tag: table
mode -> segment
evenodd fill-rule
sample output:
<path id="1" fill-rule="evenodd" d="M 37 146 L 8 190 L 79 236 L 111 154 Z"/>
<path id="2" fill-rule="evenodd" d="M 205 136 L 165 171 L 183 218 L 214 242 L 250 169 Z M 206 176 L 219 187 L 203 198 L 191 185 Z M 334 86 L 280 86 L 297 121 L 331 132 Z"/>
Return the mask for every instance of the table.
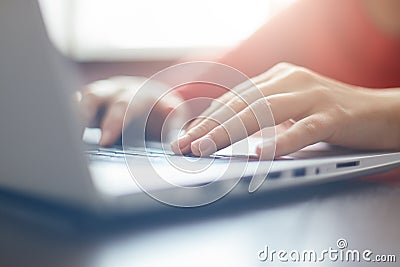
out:
<path id="1" fill-rule="evenodd" d="M 398 170 L 385 176 L 395 181 L 389 182 L 376 182 L 380 177 L 374 176 L 375 180 L 344 182 L 273 194 L 235 201 L 223 200 L 204 208 L 196 209 L 180 209 L 169 214 L 151 216 L 140 220 L 131 219 L 111 225 L 64 232 L 49 228 L 42 224 L 18 219 L 13 215 L 2 212 L 0 218 L 0 266 L 78 266 L 92 267 L 157 266 L 281 266 L 277 253 L 281 250 L 293 253 L 302 253 L 306 250 L 314 250 L 319 255 L 325 249 L 338 249 L 338 240 L 347 246 L 344 251 L 357 249 L 361 253 L 370 249 L 374 254 L 395 255 L 400 262 L 400 185 L 397 181 Z M 318 266 L 375 266 L 377 263 L 331 261 L 328 257 Z M 266 255 L 261 252 L 267 245 L 269 252 L 277 250 L 273 263 L 270 259 L 263 261 L 259 260 Z M 289 260 L 289 266 L 310 266 L 309 262 L 299 262 L 295 264 Z M 398 263 L 385 263 L 378 266 L 397 266 Z"/>

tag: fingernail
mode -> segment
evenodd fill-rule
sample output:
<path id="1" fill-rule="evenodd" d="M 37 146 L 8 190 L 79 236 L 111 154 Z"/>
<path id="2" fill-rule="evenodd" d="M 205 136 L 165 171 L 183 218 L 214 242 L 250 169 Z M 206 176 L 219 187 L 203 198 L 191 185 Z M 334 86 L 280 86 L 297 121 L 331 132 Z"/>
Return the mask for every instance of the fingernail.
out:
<path id="1" fill-rule="evenodd" d="M 181 154 L 181 150 L 182 150 L 190 145 L 190 136 L 185 134 L 186 135 L 184 135 L 171 143 L 171 148 L 175 154 L 176 153 Z"/>
<path id="2" fill-rule="evenodd" d="M 180 153 L 183 154 L 187 154 L 191 152 L 190 147 L 190 145 L 186 146 L 185 147 L 180 149 Z"/>
<path id="3" fill-rule="evenodd" d="M 172 143 L 171 145 L 171 150 L 176 154 L 184 155 L 190 153 L 191 149 L 190 151 L 190 145 L 186 146 L 182 148 L 179 148 L 179 147 L 175 145 L 174 147 Z"/>
<path id="4" fill-rule="evenodd" d="M 112 134 L 111 132 L 107 130 L 103 130 L 101 136 L 99 143 L 102 146 L 107 145 L 111 142 L 110 141 Z"/>
<path id="5" fill-rule="evenodd" d="M 260 159 L 273 159 L 275 156 L 275 142 L 271 140 L 269 140 L 260 144 L 256 147 L 256 152 Z"/>
<path id="6" fill-rule="evenodd" d="M 214 141 L 209 137 L 204 137 L 197 140 L 193 143 L 192 144 L 192 151 L 195 155 L 200 156 L 204 156 L 202 157 L 208 156 L 217 151 L 217 147 Z"/>
<path id="7" fill-rule="evenodd" d="M 178 148 L 178 144 L 177 140 L 172 142 L 171 141 L 170 146 L 172 151 L 176 154 L 180 154 L 180 152 Z"/>

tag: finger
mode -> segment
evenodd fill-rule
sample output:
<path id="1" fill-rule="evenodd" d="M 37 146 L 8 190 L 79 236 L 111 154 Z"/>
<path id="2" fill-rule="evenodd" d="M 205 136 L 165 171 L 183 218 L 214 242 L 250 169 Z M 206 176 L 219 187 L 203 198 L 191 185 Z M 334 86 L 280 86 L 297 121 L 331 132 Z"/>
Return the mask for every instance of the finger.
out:
<path id="1" fill-rule="evenodd" d="M 286 121 L 278 125 L 277 126 L 276 124 L 275 131 L 277 135 L 282 133 L 289 129 L 290 127 L 294 125 L 295 121 L 291 120 L 287 120 L 289 121 Z"/>
<path id="2" fill-rule="evenodd" d="M 186 134 L 171 144 L 172 150 L 176 153 L 190 153 L 190 143 L 204 135 L 210 131 L 214 128 L 228 120 L 247 107 L 252 103 L 258 99 L 262 99 L 263 97 L 262 93 L 256 88 L 253 90 L 246 91 L 240 95 L 238 95 L 231 100 L 221 108 L 220 108 L 207 117 L 203 115 L 199 116 L 202 120 L 201 122 L 186 132 Z M 213 101 L 218 102 L 219 100 Z"/>
<path id="3" fill-rule="evenodd" d="M 270 114 L 269 110 L 269 105 L 266 101 L 266 99 L 262 99 L 255 102 L 244 110 L 214 129 L 201 138 L 198 139 L 191 144 L 191 150 L 194 155 L 199 156 L 208 156 L 218 150 L 247 137 L 265 127 L 274 125 L 272 116 L 265 115 Z M 262 117 L 258 115 L 263 114 Z"/>
<path id="4" fill-rule="evenodd" d="M 208 117 L 202 117 L 203 119 L 198 125 L 194 127 L 187 131 L 185 135 L 181 137 L 177 140 L 171 143 L 171 147 L 174 153 L 181 154 L 186 154 L 190 152 L 191 148 L 190 146 L 191 142 L 203 136 L 210 131 L 216 127 L 229 119 L 233 117 L 239 112 L 247 107 L 253 102 L 257 99 L 262 98 L 261 94 L 254 93 L 249 96 L 246 91 L 239 97 L 235 98 L 235 102 L 229 102 L 227 106 L 214 112 Z"/>
<path id="5" fill-rule="evenodd" d="M 157 103 L 150 98 L 145 98 L 141 101 L 137 101 L 131 102 L 132 100 L 133 94 L 131 90 L 128 90 L 124 93 L 120 93 L 116 98 L 117 94 L 114 95 L 112 99 L 113 102 L 109 102 L 106 108 L 106 110 L 101 122 L 102 136 L 100 140 L 100 145 L 104 146 L 113 144 L 121 134 L 124 127 L 129 124 L 129 122 L 143 115 L 147 110 L 147 116 L 151 115 L 150 114 L 150 108 Z"/>
<path id="6" fill-rule="evenodd" d="M 232 111 L 237 112 L 241 111 L 247 106 L 258 99 L 268 96 L 285 93 L 306 91 L 302 89 L 308 88 L 308 83 L 310 80 L 308 71 L 303 68 L 291 68 L 287 70 L 278 72 L 277 77 L 270 77 L 270 79 L 263 84 L 259 84 L 250 88 L 242 93 L 237 95 L 227 103 L 220 103 L 221 107 L 208 116 L 200 115 L 201 121 L 194 127 L 189 130 L 186 135 L 185 135 L 176 141 L 172 143 L 172 150 L 176 153 L 183 152 L 188 154 L 190 143 L 204 135 L 209 131 L 233 116 Z"/>
<path id="7" fill-rule="evenodd" d="M 247 81 L 239 85 L 226 94 L 220 97 L 217 101 L 213 101 L 208 109 L 203 113 L 187 128 L 189 129 L 197 125 L 206 117 L 207 117 L 214 112 L 228 104 L 231 100 L 238 101 L 233 98 L 243 98 L 242 92 L 246 92 L 251 95 L 256 91 L 261 91 L 264 96 L 267 96 L 275 94 L 297 91 L 306 88 L 306 84 L 311 81 L 310 77 L 312 76 L 311 71 L 304 68 L 283 62 L 276 65 L 266 72 Z"/>
<path id="8" fill-rule="evenodd" d="M 191 151 L 198 156 L 208 156 L 216 151 L 247 137 L 266 127 L 271 127 L 284 122 L 293 117 L 297 117 L 304 116 L 313 104 L 312 101 L 305 101 L 308 96 L 303 93 L 289 93 L 272 96 L 267 98 L 260 99 L 256 101 L 248 107 L 221 125 L 214 128 L 203 137 L 199 138 L 191 144 Z"/>
<path id="9" fill-rule="evenodd" d="M 313 81 L 311 72 L 303 68 L 284 65 L 280 71 L 278 71 L 273 75 L 265 83 L 259 84 L 249 89 L 238 95 L 218 109 L 206 118 L 201 115 L 200 116 L 203 120 L 194 127 L 189 130 L 188 133 L 176 141 L 171 144 L 172 150 L 176 153 L 180 151 L 187 153 L 190 143 L 204 135 L 212 129 L 216 127 L 216 123 L 222 123 L 231 117 L 229 115 L 231 111 L 239 112 L 252 102 L 265 96 L 270 96 L 284 93 L 306 91 L 305 89 L 310 88 L 310 82 Z"/>
<path id="10" fill-rule="evenodd" d="M 209 108 L 204 111 L 199 117 L 190 123 L 186 130 L 189 130 L 200 123 L 203 119 L 209 116 L 217 110 L 222 107 L 235 97 L 239 95 L 248 90 L 256 85 L 267 81 L 273 77 L 279 72 L 282 71 L 284 64 L 278 64 L 267 71 L 251 79 L 249 79 L 233 88 L 233 89 L 228 91 L 227 93 L 216 99 L 211 103 Z"/>
<path id="11" fill-rule="evenodd" d="M 103 119 L 101 125 L 102 135 L 99 144 L 103 146 L 111 145 L 115 142 L 122 132 L 124 123 L 125 115 L 127 108 L 127 102 L 119 101 L 109 106 Z"/>
<path id="12" fill-rule="evenodd" d="M 83 89 L 80 104 L 80 111 L 85 124 L 87 125 L 94 120 L 98 111 L 110 100 L 115 93 L 114 85 L 111 81 L 103 80 L 101 81 L 97 81 L 93 83 L 88 85 Z"/>
<path id="13" fill-rule="evenodd" d="M 124 126 L 128 125 L 131 121 L 143 116 L 147 116 L 147 120 L 155 110 L 158 118 L 164 118 L 181 103 L 181 99 L 171 94 L 168 94 L 157 100 L 150 97 L 143 97 L 143 99 L 138 95 L 138 99 L 142 99 L 142 101 L 137 101 L 131 102 L 133 95 L 132 91 L 129 90 L 113 99 L 114 102 L 110 103 L 101 123 L 102 137 L 100 141 L 100 145 L 112 145 L 122 132 Z"/>
<path id="14" fill-rule="evenodd" d="M 224 94 L 218 98 L 213 100 L 210 105 L 199 117 L 192 121 L 186 129 L 186 131 L 187 131 L 199 124 L 203 119 L 209 116 L 217 110 L 224 106 L 227 103 L 233 98 L 238 95 L 247 90 L 252 86 L 254 86 L 253 82 L 249 80 L 247 80 L 241 84 L 231 90 L 228 91 Z"/>
<path id="15" fill-rule="evenodd" d="M 309 145 L 326 140 L 334 133 L 334 119 L 331 118 L 323 114 L 314 114 L 297 122 L 286 131 L 275 138 L 275 142 L 271 141 L 268 141 L 258 146 L 256 152 L 261 159 L 270 159 L 271 155 L 273 155 L 273 150 L 275 150 L 275 157 L 279 157 L 285 155 L 295 152 Z"/>
<path id="16" fill-rule="evenodd" d="M 177 95 L 173 93 L 167 93 L 158 100 L 156 105 L 159 109 L 164 115 L 168 115 L 171 112 L 177 108 L 179 108 L 183 102 L 183 99 Z"/>
<path id="17" fill-rule="evenodd" d="M 159 140 L 163 142 L 167 142 L 171 140 L 179 137 L 182 130 L 182 126 L 191 118 L 190 112 L 182 99 L 178 96 L 173 93 L 172 94 L 168 93 L 157 101 L 155 105 L 151 109 L 146 119 L 146 138 L 149 138 L 153 140 Z"/>

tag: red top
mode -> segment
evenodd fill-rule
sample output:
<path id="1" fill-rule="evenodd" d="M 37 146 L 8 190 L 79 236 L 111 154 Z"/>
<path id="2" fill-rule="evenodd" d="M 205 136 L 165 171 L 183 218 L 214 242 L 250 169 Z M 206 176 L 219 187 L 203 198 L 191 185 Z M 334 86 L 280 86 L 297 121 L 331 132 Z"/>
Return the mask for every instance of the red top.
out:
<path id="1" fill-rule="evenodd" d="M 321 74 L 347 83 L 371 88 L 400 87 L 400 39 L 386 35 L 377 28 L 369 18 L 363 0 L 303 0 L 295 3 L 281 13 L 270 20 L 248 39 L 218 61 L 233 67 L 241 71 L 251 77 L 264 72 L 277 63 L 284 61 L 309 68 Z M 225 91 L 214 86 L 196 85 L 189 85 L 176 90 L 185 99 L 208 96 L 208 97 L 216 97 L 220 95 Z"/>

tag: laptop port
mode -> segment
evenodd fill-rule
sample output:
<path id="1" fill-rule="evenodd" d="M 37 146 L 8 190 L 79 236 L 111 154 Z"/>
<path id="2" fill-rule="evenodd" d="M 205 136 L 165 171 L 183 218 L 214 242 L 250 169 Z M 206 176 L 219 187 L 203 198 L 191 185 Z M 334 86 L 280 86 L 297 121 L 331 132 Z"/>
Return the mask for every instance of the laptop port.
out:
<path id="1" fill-rule="evenodd" d="M 306 172 L 306 168 L 298 168 L 293 171 L 293 176 L 296 177 L 300 177 L 305 176 Z"/>
<path id="2" fill-rule="evenodd" d="M 272 179 L 276 179 L 281 177 L 281 172 L 271 172 L 267 174 L 267 178 Z"/>
<path id="3" fill-rule="evenodd" d="M 348 162 L 338 163 L 336 164 L 336 168 L 341 168 L 354 167 L 359 165 L 360 163 L 360 161 L 351 161 L 353 162 Z"/>

